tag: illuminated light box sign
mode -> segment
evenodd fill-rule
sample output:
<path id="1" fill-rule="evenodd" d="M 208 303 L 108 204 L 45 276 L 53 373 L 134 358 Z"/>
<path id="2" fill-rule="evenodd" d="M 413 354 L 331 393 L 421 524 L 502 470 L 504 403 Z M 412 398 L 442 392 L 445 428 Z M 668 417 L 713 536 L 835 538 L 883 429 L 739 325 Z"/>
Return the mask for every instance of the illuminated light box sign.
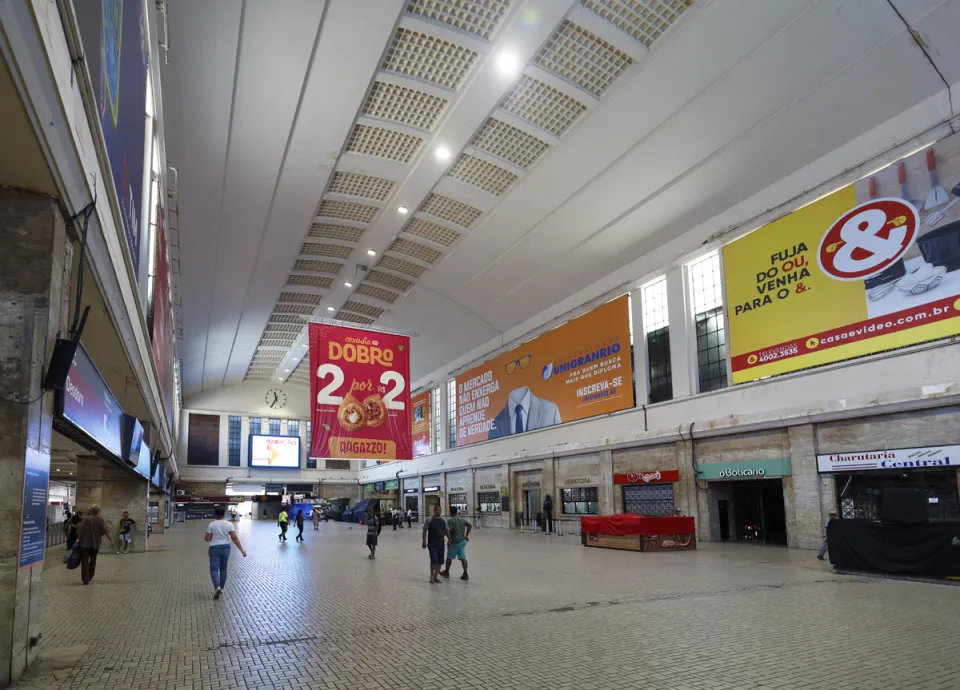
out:
<path id="1" fill-rule="evenodd" d="M 300 439 L 296 437 L 290 437 L 259 435 L 251 435 L 249 443 L 249 466 L 256 468 L 281 468 L 298 469 L 300 464 Z"/>

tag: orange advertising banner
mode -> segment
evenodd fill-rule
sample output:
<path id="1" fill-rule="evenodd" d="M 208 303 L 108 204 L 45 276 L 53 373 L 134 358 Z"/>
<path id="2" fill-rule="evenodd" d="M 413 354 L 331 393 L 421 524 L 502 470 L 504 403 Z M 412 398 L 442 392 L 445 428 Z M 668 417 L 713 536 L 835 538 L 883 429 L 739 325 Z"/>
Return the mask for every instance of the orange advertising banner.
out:
<path id="1" fill-rule="evenodd" d="M 411 400 L 411 416 L 413 447 L 413 456 L 416 457 L 430 453 L 432 449 L 431 436 L 431 421 L 430 390 L 415 395 Z"/>
<path id="2" fill-rule="evenodd" d="M 458 376 L 456 380 L 457 400 L 456 419 L 457 445 L 474 443 L 626 409 L 634 405 L 629 317 L 629 297 L 624 295 Z"/>

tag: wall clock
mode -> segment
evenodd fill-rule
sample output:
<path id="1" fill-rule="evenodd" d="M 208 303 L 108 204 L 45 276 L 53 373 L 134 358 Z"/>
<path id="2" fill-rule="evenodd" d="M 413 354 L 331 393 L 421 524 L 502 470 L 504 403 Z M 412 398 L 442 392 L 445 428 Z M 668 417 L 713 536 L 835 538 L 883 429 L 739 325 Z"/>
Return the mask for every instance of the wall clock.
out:
<path id="1" fill-rule="evenodd" d="M 284 391 L 278 388 L 272 388 L 266 392 L 265 399 L 265 403 L 272 409 L 278 410 L 284 408 L 287 402 L 287 397 Z"/>

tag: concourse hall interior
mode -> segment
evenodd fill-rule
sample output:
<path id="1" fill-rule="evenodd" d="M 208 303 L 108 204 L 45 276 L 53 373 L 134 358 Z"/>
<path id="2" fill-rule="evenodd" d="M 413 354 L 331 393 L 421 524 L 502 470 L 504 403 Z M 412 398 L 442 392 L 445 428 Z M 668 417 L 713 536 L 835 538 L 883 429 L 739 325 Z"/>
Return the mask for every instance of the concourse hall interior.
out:
<path id="1" fill-rule="evenodd" d="M 925 641 L 960 642 L 960 330 L 960 0 L 0 0 L 0 620 L 0 689 L 171 690 L 219 688 L 591 690 L 956 689 L 960 660 Z"/>

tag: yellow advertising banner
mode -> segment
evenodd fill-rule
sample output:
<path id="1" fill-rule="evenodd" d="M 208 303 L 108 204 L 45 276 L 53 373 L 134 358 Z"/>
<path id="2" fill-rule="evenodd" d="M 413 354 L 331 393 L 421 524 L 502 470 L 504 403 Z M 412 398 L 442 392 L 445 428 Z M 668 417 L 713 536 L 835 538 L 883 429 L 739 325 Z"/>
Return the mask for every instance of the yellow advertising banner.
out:
<path id="1" fill-rule="evenodd" d="M 624 295 L 458 376 L 456 380 L 457 400 L 457 445 L 463 445 L 537 429 L 629 408 L 634 405 L 629 327 L 629 297 Z"/>
<path id="2" fill-rule="evenodd" d="M 723 254 L 733 379 L 737 383 L 950 336 L 960 332 L 960 162 L 960 135 L 954 135 L 755 231 L 724 247 Z M 948 187 L 940 185 L 941 175 Z"/>

